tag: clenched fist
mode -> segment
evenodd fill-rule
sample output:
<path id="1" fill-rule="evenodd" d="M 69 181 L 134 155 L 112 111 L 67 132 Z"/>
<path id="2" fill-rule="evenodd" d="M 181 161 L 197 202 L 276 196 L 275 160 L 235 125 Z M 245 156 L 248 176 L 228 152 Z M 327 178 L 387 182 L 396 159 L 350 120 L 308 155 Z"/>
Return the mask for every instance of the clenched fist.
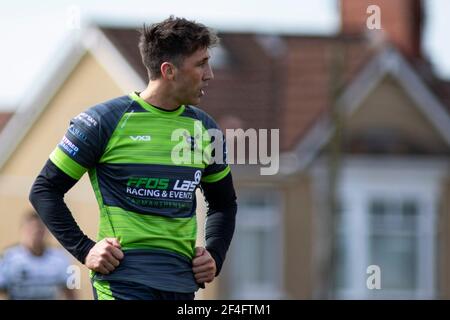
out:
<path id="1" fill-rule="evenodd" d="M 193 270 L 195 279 L 197 283 L 209 283 L 213 281 L 216 273 L 216 264 L 214 259 L 206 249 L 202 247 L 196 247 L 195 257 L 192 262 L 193 266 Z"/>
<path id="2" fill-rule="evenodd" d="M 120 260 L 123 259 L 124 255 L 121 249 L 121 246 L 119 242 L 116 238 L 106 238 L 96 243 L 95 247 L 92 247 L 85 259 L 85 265 L 91 270 L 98 272 L 102 274 L 108 274 L 113 271 L 120 264 Z"/>

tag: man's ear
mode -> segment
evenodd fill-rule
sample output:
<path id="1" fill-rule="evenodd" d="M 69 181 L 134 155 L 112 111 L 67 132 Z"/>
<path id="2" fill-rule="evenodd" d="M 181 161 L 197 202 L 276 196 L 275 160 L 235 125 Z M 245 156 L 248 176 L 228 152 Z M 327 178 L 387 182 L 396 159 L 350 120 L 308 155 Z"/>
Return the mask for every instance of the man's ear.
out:
<path id="1" fill-rule="evenodd" d="M 161 64 L 161 69 L 160 67 L 161 74 L 163 79 L 172 80 L 174 80 L 173 79 L 175 75 L 175 67 L 172 63 L 168 62 L 165 62 Z"/>

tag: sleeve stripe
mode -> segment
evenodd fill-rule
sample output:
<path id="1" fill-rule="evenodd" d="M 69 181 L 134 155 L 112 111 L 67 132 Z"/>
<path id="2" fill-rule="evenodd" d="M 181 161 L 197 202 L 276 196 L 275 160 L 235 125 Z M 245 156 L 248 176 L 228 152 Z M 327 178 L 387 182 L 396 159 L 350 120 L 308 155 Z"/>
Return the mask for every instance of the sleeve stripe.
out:
<path id="1" fill-rule="evenodd" d="M 88 170 L 82 166 L 75 161 L 67 155 L 57 146 L 54 150 L 50 155 L 50 160 L 60 169 L 75 180 L 79 180 L 83 174 Z"/>
<path id="2" fill-rule="evenodd" d="M 224 178 L 231 170 L 229 166 L 228 165 L 225 169 L 219 172 L 206 176 L 202 177 L 201 181 L 208 183 L 216 182 Z"/>

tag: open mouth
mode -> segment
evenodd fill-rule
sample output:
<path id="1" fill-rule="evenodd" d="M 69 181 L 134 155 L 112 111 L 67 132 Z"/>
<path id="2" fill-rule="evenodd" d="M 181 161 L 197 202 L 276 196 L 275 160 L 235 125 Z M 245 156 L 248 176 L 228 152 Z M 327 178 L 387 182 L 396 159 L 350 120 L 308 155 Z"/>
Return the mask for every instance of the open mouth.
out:
<path id="1" fill-rule="evenodd" d="M 205 83 L 201 88 L 200 86 L 199 92 L 199 96 L 201 97 L 205 95 L 206 93 L 206 87 L 209 85 Z"/>

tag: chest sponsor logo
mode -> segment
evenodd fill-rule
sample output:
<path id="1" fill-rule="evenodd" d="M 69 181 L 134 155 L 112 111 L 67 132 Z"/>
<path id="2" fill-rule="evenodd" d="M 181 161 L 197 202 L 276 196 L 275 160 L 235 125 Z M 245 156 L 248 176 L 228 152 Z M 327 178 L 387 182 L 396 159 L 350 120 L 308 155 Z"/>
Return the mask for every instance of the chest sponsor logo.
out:
<path id="1" fill-rule="evenodd" d="M 199 143 L 201 136 L 197 134 L 198 135 L 192 136 L 186 132 L 184 132 L 184 136 L 186 144 L 189 146 L 191 151 L 194 152 L 194 151 L 199 149 Z"/>
<path id="2" fill-rule="evenodd" d="M 128 136 L 134 141 L 149 141 L 151 140 L 151 136 L 147 135 L 137 135 L 135 136 Z"/>
<path id="3" fill-rule="evenodd" d="M 176 180 L 173 190 L 182 191 L 194 191 L 196 187 L 200 182 L 201 176 L 201 171 L 199 170 L 197 170 L 194 175 L 194 181 L 190 180 Z"/>
<path id="4" fill-rule="evenodd" d="M 127 199 L 136 204 L 148 206 L 162 207 L 177 207 L 181 208 L 181 206 L 188 208 L 195 196 L 194 192 L 201 179 L 201 171 L 197 170 L 194 175 L 193 180 L 189 179 L 176 179 L 148 177 L 130 177 L 127 182 L 126 189 Z M 180 200 L 186 204 L 181 204 Z M 160 204 L 159 200 L 163 201 Z M 174 203 L 168 203 L 172 201 Z"/>

